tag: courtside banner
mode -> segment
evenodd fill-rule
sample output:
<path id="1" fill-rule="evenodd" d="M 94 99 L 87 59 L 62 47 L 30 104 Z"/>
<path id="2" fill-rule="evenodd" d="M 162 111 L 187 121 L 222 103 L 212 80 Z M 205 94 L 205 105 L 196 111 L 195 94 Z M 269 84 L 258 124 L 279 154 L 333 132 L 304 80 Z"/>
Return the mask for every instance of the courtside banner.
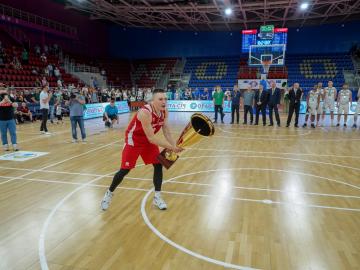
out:
<path id="1" fill-rule="evenodd" d="M 357 102 L 352 102 L 351 106 L 350 104 L 349 107 L 349 113 L 347 114 L 351 115 L 355 114 L 356 110 Z M 305 115 L 307 106 L 306 101 L 301 101 L 300 109 L 300 113 Z M 338 112 L 338 108 L 336 103 L 335 102 L 334 114 L 337 114 Z M 320 102 L 320 106 L 323 106 L 323 102 Z M 326 114 L 330 114 L 329 110 L 328 112 L 327 110 Z"/>
<path id="2" fill-rule="evenodd" d="M 84 113 L 84 119 L 90 119 L 95 118 L 102 117 L 105 110 L 105 107 L 110 103 L 97 103 L 95 104 L 86 104 L 86 109 Z M 119 114 L 126 113 L 127 113 L 130 111 L 128 105 L 129 104 L 125 101 L 121 101 L 119 102 L 115 102 L 116 107 L 117 106 Z"/>
<path id="3" fill-rule="evenodd" d="M 175 112 L 214 112 L 214 106 L 213 101 L 209 100 L 169 100 L 168 99 L 167 104 L 168 111 Z M 231 102 L 229 101 L 224 101 L 224 112 L 231 112 Z"/>
<path id="4" fill-rule="evenodd" d="M 259 87 L 261 80 L 259 79 L 241 79 L 239 80 L 238 81 L 238 85 L 240 89 L 247 89 L 247 88 L 250 84 L 252 87 L 252 89 L 259 89 Z M 271 82 L 275 82 L 277 87 L 278 88 L 283 89 L 287 84 L 287 79 L 268 79 L 267 81 L 266 79 L 267 87 L 268 88 L 270 88 Z"/>

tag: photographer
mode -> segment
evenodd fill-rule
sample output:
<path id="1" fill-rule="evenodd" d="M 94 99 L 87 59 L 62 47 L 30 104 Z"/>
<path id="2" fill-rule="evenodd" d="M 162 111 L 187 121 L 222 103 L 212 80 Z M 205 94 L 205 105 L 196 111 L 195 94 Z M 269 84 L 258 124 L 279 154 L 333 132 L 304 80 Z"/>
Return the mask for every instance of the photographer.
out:
<path id="1" fill-rule="evenodd" d="M 84 119 L 83 117 L 84 111 L 85 97 L 81 95 L 75 90 L 77 92 L 72 93 L 70 96 L 70 101 L 65 102 L 69 107 L 72 132 L 72 142 L 75 143 L 77 142 L 77 125 L 78 123 L 80 129 L 82 140 L 84 143 L 86 140 L 86 135 L 84 125 Z"/>
<path id="2" fill-rule="evenodd" d="M 116 121 L 118 125 L 119 124 L 118 113 L 118 109 L 115 105 L 115 100 L 113 99 L 111 99 L 110 104 L 105 107 L 105 111 L 104 114 L 103 119 L 105 122 L 105 126 L 110 128 L 112 128 Z"/>
<path id="3" fill-rule="evenodd" d="M 6 91 L 7 90 L 1 90 L 0 88 L 0 128 L 2 144 L 5 151 L 9 151 L 9 147 L 8 143 L 7 132 L 9 130 L 11 141 L 13 148 L 14 151 L 18 151 L 17 143 L 16 126 L 15 120 L 14 117 L 14 108 L 15 108 L 17 104 L 12 102 L 12 101 Z"/>

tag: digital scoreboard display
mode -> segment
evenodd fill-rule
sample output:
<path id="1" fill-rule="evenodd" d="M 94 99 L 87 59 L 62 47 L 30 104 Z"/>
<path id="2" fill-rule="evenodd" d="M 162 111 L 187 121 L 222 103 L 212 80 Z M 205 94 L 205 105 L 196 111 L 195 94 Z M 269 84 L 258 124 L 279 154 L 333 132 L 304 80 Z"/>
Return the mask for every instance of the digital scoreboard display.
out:
<path id="1" fill-rule="evenodd" d="M 287 36 L 288 28 L 276 28 L 272 25 L 266 25 L 260 27 L 260 32 L 256 29 L 248 30 L 242 30 L 242 53 L 248 53 L 249 51 L 250 45 L 264 45 L 283 44 L 287 45 Z"/>

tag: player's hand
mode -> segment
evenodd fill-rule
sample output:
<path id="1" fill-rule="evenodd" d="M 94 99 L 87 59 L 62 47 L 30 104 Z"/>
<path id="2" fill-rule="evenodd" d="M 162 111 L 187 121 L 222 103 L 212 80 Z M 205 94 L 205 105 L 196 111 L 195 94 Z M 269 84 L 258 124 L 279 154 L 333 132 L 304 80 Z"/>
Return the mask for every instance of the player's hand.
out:
<path id="1" fill-rule="evenodd" d="M 180 147 L 176 146 L 173 146 L 170 150 L 176 153 L 182 152 L 184 149 Z"/>

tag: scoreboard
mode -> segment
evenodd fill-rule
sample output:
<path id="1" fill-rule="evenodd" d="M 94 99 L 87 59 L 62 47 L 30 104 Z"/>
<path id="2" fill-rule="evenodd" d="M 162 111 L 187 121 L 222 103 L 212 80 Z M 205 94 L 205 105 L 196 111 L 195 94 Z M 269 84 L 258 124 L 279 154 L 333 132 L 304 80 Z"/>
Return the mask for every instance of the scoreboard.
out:
<path id="1" fill-rule="evenodd" d="M 287 45 L 287 36 L 288 28 L 274 28 L 274 26 L 270 25 L 261 26 L 260 31 L 256 30 L 258 29 L 247 30 L 243 30 L 242 33 L 242 52 L 244 53 L 248 53 L 249 51 L 250 45 L 264 45 L 283 44 Z"/>

